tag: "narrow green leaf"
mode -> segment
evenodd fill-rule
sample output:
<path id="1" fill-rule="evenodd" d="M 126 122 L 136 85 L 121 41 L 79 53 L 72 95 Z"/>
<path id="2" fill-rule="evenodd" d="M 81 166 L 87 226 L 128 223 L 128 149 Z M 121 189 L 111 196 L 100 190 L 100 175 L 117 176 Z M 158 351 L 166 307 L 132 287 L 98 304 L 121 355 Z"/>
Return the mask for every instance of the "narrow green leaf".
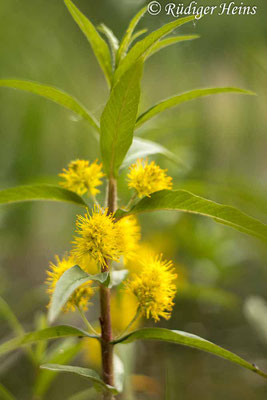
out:
<path id="1" fill-rule="evenodd" d="M 86 389 L 77 393 L 76 393 L 67 399 L 68 400 L 99 400 L 100 393 L 97 397 L 97 395 L 94 388 L 88 388 L 90 389 Z"/>
<path id="2" fill-rule="evenodd" d="M 143 40 L 138 41 L 130 50 L 127 55 L 123 58 L 118 67 L 114 75 L 114 83 L 118 82 L 119 80 L 130 67 L 134 64 L 142 57 L 146 56 L 147 53 L 151 48 L 156 43 L 162 38 L 180 26 L 195 19 L 195 16 L 191 16 L 179 19 L 178 19 L 163 26 L 162 27 L 146 36 Z"/>
<path id="3" fill-rule="evenodd" d="M 63 325 L 51 327 L 39 331 L 31 332 L 21 336 L 12 339 L 0 345 L 0 356 L 6 353 L 8 353 L 19 348 L 29 344 L 38 342 L 44 340 L 48 340 L 67 337 L 86 337 L 97 338 L 97 336 L 91 335 L 84 331 L 71 326 Z"/>
<path id="4" fill-rule="evenodd" d="M 108 272 L 93 275 L 85 273 L 80 267 L 76 265 L 64 272 L 58 281 L 55 288 L 52 298 L 48 314 L 48 319 L 51 324 L 55 320 L 60 312 L 62 308 L 65 304 L 69 298 L 78 287 L 85 283 L 89 281 L 93 281 L 98 282 L 102 284 L 106 282 L 109 276 Z"/>
<path id="5" fill-rule="evenodd" d="M 233 228 L 239 231 L 266 241 L 267 239 L 267 226 L 259 221 L 243 213 L 234 207 L 222 205 L 193 194 L 183 190 L 177 190 L 173 191 L 169 190 L 162 190 L 151 195 L 151 197 L 146 197 L 142 199 L 128 212 L 118 211 L 116 216 L 124 216 L 128 214 L 136 214 L 146 212 L 161 210 L 174 210 L 203 215 L 211 218 L 215 221 Z"/>
<path id="6" fill-rule="evenodd" d="M 148 58 L 162 49 L 171 45 L 174 44 L 181 42 L 195 40 L 193 39 L 197 39 L 201 36 L 197 35 L 185 35 L 181 36 L 177 36 L 169 37 L 160 41 L 159 41 L 153 46 L 151 48 L 148 52 L 146 56 L 146 60 Z"/>
<path id="7" fill-rule="evenodd" d="M 15 400 L 15 398 L 0 382 L 0 398 L 3 400 Z"/>
<path id="8" fill-rule="evenodd" d="M 103 162 L 108 176 L 116 176 L 118 170 L 126 154 L 132 143 L 133 137 L 133 133 L 137 115 L 140 96 L 140 84 L 143 68 L 143 63 L 141 59 L 140 61 L 127 71 L 112 91 L 109 99 L 101 117 L 101 130 L 100 143 Z"/>
<path id="9" fill-rule="evenodd" d="M 260 375 L 265 378 L 267 378 L 267 374 L 262 371 L 256 366 L 248 362 L 237 355 L 215 344 L 200 337 L 186 332 L 166 329 L 162 328 L 143 328 L 130 333 L 126 335 L 114 342 L 115 344 L 120 343 L 128 343 L 132 342 L 136 340 L 155 340 L 173 343 L 183 345 L 189 347 L 195 348 L 215 355 L 225 359 L 233 363 L 237 364 L 254 372 Z"/>
<path id="10" fill-rule="evenodd" d="M 61 90 L 54 87 L 48 86 L 38 83 L 29 81 L 17 80 L 0 80 L 0 86 L 12 88 L 21 90 L 33 93 L 40 96 L 52 101 L 70 110 L 80 116 L 86 120 L 99 132 L 99 124 L 93 115 L 91 115 L 87 109 L 77 100 L 72 96 Z"/>
<path id="11" fill-rule="evenodd" d="M 64 0 L 67 7 L 69 11 L 73 18 L 80 28 L 86 37 L 89 42 L 98 61 L 100 66 L 104 73 L 108 83 L 110 86 L 112 79 L 112 65 L 111 61 L 110 52 L 107 44 L 104 40 L 99 34 L 94 26 L 86 16 L 73 4 L 71 0 Z"/>
<path id="12" fill-rule="evenodd" d="M 84 377 L 89 379 L 90 380 L 98 387 L 105 391 L 106 391 L 110 392 L 114 394 L 118 394 L 118 391 L 113 387 L 104 383 L 98 374 L 98 373 L 93 370 L 76 366 L 65 365 L 53 364 L 44 364 L 39 368 L 51 370 L 52 371 L 73 373 Z"/>
<path id="13" fill-rule="evenodd" d="M 130 22 L 130 23 L 121 42 L 117 55 L 117 66 L 121 60 L 125 55 L 130 44 L 132 40 L 134 40 L 132 37 L 135 27 L 136 27 L 140 20 L 146 12 L 147 10 L 147 6 L 146 6 L 140 10 L 133 18 Z"/>
<path id="14" fill-rule="evenodd" d="M 173 153 L 160 144 L 153 141 L 148 140 L 137 137 L 134 137 L 132 144 L 122 164 L 122 168 L 126 167 L 134 162 L 139 158 L 143 158 L 152 155 L 159 154 L 163 155 L 168 159 L 179 165 L 186 165 L 179 157 L 179 156 Z"/>
<path id="15" fill-rule="evenodd" d="M 74 203 L 81 206 L 88 207 L 84 201 L 80 196 L 73 192 L 55 185 L 37 184 L 35 185 L 31 185 L 19 186 L 7 189 L 5 189 L 0 191 L 0 204 L 7 204 L 19 202 L 34 201 L 40 200 L 57 201 L 62 201 Z"/>
<path id="16" fill-rule="evenodd" d="M 131 44 L 139 37 L 144 34 L 149 30 L 145 28 L 145 29 L 140 30 L 136 32 L 136 33 L 132 35 L 130 43 Z"/>
<path id="17" fill-rule="evenodd" d="M 76 343 L 71 339 L 67 339 L 63 344 L 61 343 L 49 358 L 48 362 L 54 364 L 54 363 L 59 364 L 65 364 L 69 362 L 74 358 L 81 348 L 82 344 L 81 342 Z M 56 377 L 58 373 L 53 371 L 43 369 L 38 375 L 35 381 L 34 388 L 34 395 L 37 397 L 43 397 L 49 388 Z"/>
<path id="18" fill-rule="evenodd" d="M 20 335 L 24 333 L 24 330 L 22 326 L 14 313 L 11 309 L 7 302 L 1 297 L 0 298 L 0 317 L 3 317 L 8 323 L 10 327 L 13 331 L 15 334 Z"/>
<path id="19" fill-rule="evenodd" d="M 98 30 L 105 35 L 108 41 L 112 52 L 113 58 L 113 63 L 115 67 L 115 65 L 117 52 L 119 47 L 119 42 L 118 40 L 110 28 L 109 28 L 104 24 L 103 23 L 99 25 Z"/>
<path id="20" fill-rule="evenodd" d="M 198 89 L 190 91 L 174 96 L 162 101 L 155 105 L 150 108 L 138 117 L 136 124 L 136 127 L 139 127 L 147 121 L 156 115 L 167 109 L 171 108 L 188 101 L 202 97 L 216 94 L 231 93 L 229 92 L 248 95 L 256 95 L 252 92 L 247 90 L 233 87 L 223 87 L 221 88 L 214 88 Z"/>

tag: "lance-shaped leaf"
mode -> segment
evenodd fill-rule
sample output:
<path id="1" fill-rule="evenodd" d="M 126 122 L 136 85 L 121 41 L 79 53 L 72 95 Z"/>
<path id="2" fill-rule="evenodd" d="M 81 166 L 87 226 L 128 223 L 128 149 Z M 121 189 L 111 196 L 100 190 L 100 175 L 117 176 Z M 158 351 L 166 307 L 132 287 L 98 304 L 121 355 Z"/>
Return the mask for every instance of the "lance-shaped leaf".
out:
<path id="1" fill-rule="evenodd" d="M 119 42 L 117 38 L 114 34 L 111 29 L 106 26 L 106 25 L 102 23 L 98 26 L 98 30 L 103 33 L 106 37 L 108 41 L 112 52 L 114 64 L 115 66 L 117 51 L 119 47 Z"/>
<path id="2" fill-rule="evenodd" d="M 117 57 L 117 65 L 120 61 L 125 55 L 130 44 L 133 39 L 132 38 L 133 33 L 135 28 L 147 10 L 147 6 L 143 8 L 133 17 L 133 18 L 130 22 L 130 23 L 127 29 L 119 47 Z"/>
<path id="3" fill-rule="evenodd" d="M 116 176 L 118 170 L 126 154 L 132 143 L 133 137 L 133 133 L 137 115 L 140 96 L 140 84 L 143 68 L 143 61 L 141 60 L 128 71 L 124 75 L 112 91 L 109 99 L 101 117 L 101 130 L 100 143 L 103 162 L 108 176 Z"/>
<path id="4" fill-rule="evenodd" d="M 109 276 L 108 272 L 92 275 L 85 272 L 80 267 L 76 265 L 64 272 L 58 281 L 56 285 L 55 290 L 52 297 L 50 306 L 48 314 L 48 320 L 52 323 L 56 319 L 62 308 L 73 293 L 77 288 L 88 281 L 92 281 L 97 282 L 103 284 L 108 280 Z"/>
<path id="5" fill-rule="evenodd" d="M 92 381 L 92 382 L 96 387 L 97 388 L 110 392 L 114 394 L 118 394 L 118 391 L 113 387 L 104 383 L 98 374 L 98 373 L 93 370 L 76 366 L 65 365 L 53 364 L 43 364 L 45 365 L 41 365 L 41 368 L 59 372 L 67 372 L 79 375 L 84 377 Z"/>
<path id="6" fill-rule="evenodd" d="M 81 341 L 77 343 L 74 338 L 68 338 L 62 343 L 56 349 L 53 353 L 49 355 L 49 363 L 65 364 L 71 361 L 77 354 L 81 350 L 82 346 L 82 342 Z M 42 398 L 49 388 L 56 377 L 57 376 L 57 372 L 42 369 L 38 375 L 35 381 L 34 386 L 34 396 L 37 398 Z"/>
<path id="7" fill-rule="evenodd" d="M 228 93 L 232 92 L 233 93 L 249 95 L 256 95 L 252 92 L 247 90 L 233 87 L 222 87 L 220 88 L 212 88 L 198 89 L 186 92 L 169 98 L 158 103 L 150 108 L 138 117 L 136 124 L 136 127 L 139 127 L 147 121 L 156 115 L 166 110 L 188 101 L 202 97 L 217 94 Z"/>
<path id="8" fill-rule="evenodd" d="M 130 45 L 139 37 L 146 33 L 148 30 L 149 29 L 145 28 L 143 29 L 142 29 L 133 34 L 131 38 Z"/>
<path id="9" fill-rule="evenodd" d="M 0 382 L 0 398 L 3 400 L 16 400 L 15 398 L 8 389 L 6 389 Z"/>
<path id="10" fill-rule="evenodd" d="M 29 81 L 17 80 L 0 80 L 0 86 L 12 88 L 21 90 L 29 92 L 38 95 L 54 102 L 75 113 L 86 120 L 99 132 L 99 126 L 98 122 L 93 115 L 91 115 L 87 109 L 76 99 L 72 96 L 65 92 L 59 89 L 39 83 Z"/>
<path id="11" fill-rule="evenodd" d="M 225 359 L 233 363 L 237 364 L 254 372 L 260 375 L 265 378 L 267 378 L 267 374 L 259 369 L 257 366 L 248 362 L 237 355 L 215 344 L 200 337 L 186 332 L 174 330 L 170 330 L 162 328 L 144 328 L 132 332 L 114 341 L 115 344 L 120 343 L 128 343 L 132 342 L 136 340 L 155 340 L 183 345 L 185 346 L 195 348 L 207 352 Z"/>
<path id="12" fill-rule="evenodd" d="M 150 57 L 152 55 L 156 53 L 162 49 L 171 45 L 174 44 L 181 42 L 195 40 L 193 39 L 197 39 L 201 36 L 197 35 L 182 35 L 184 36 L 179 36 L 169 37 L 160 41 L 159 41 L 153 46 L 151 48 L 148 52 L 146 56 L 146 59 Z"/>
<path id="13" fill-rule="evenodd" d="M 0 204 L 7 204 L 19 202 L 34 201 L 42 200 L 53 201 L 61 201 L 68 202 L 87 207 L 86 203 L 80 196 L 73 192 L 55 185 L 38 184 L 36 185 L 31 185 L 19 186 L 7 189 L 0 191 Z"/>
<path id="14" fill-rule="evenodd" d="M 71 326 L 64 325 L 60 325 L 33 332 L 28 333 L 12 339 L 6 342 L 5 342 L 0 345 L 0 356 L 10 352 L 26 345 L 39 342 L 39 341 L 70 337 L 83 337 L 98 338 L 97 336 L 89 334 L 84 331 Z"/>
<path id="15" fill-rule="evenodd" d="M 143 158 L 152 155 L 159 154 L 164 155 L 168 159 L 180 165 L 185 165 L 178 155 L 173 153 L 166 148 L 160 144 L 152 141 L 137 137 L 134 137 L 132 144 L 122 164 L 122 168 L 127 166 L 134 162 L 139 158 Z"/>
<path id="16" fill-rule="evenodd" d="M 89 42 L 98 61 L 100 66 L 102 69 L 109 85 L 111 84 L 112 76 L 112 66 L 110 52 L 107 44 L 104 40 L 99 34 L 94 26 L 86 16 L 73 4 L 71 0 L 64 0 L 67 7 L 69 11 L 73 18 L 80 28 L 86 37 Z"/>
<path id="17" fill-rule="evenodd" d="M 215 221 L 233 228 L 239 231 L 261 239 L 267 241 L 267 225 L 243 213 L 234 207 L 222 205 L 212 201 L 183 190 L 177 190 L 173 191 L 169 190 L 162 190 L 151 195 L 151 197 L 145 197 L 134 206 L 128 213 L 121 210 L 117 211 L 117 217 L 123 216 L 129 214 L 138 214 L 138 213 L 161 210 L 174 210 L 197 214 L 212 218 Z"/>
<path id="18" fill-rule="evenodd" d="M 134 64 L 142 57 L 144 57 L 154 44 L 155 44 L 162 38 L 180 26 L 191 21 L 195 19 L 195 16 L 191 16 L 179 19 L 178 19 L 163 26 L 157 30 L 151 33 L 141 40 L 136 43 L 122 60 L 119 65 L 114 75 L 114 83 L 118 82 L 118 81 L 124 74 Z"/>

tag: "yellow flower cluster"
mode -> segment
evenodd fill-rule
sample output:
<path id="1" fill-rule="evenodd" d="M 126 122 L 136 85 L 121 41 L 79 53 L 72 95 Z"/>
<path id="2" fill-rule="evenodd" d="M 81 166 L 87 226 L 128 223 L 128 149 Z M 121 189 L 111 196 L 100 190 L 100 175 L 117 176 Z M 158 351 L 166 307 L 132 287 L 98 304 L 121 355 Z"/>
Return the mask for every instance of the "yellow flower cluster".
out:
<path id="1" fill-rule="evenodd" d="M 84 262 L 87 257 L 94 259 L 101 265 L 106 265 L 107 260 L 119 261 L 120 256 L 124 256 L 127 258 L 131 258 L 138 246 L 138 242 L 140 238 L 140 228 L 135 217 L 126 217 L 116 222 L 113 215 L 108 213 L 108 209 L 103 210 L 99 207 L 95 207 L 91 216 L 88 211 L 84 216 L 78 215 L 76 224 L 77 228 L 76 232 L 80 235 L 73 241 L 74 246 L 71 254 L 80 262 Z"/>
<path id="2" fill-rule="evenodd" d="M 48 292 L 51 296 L 54 292 L 57 283 L 60 278 L 64 272 L 76 265 L 75 259 L 72 257 L 64 257 L 61 259 L 55 255 L 56 263 L 50 262 L 50 269 L 47 273 L 48 277 L 46 283 L 49 285 Z M 88 303 L 94 294 L 94 291 L 91 285 L 93 281 L 89 281 L 77 288 L 69 299 L 63 309 L 65 311 L 75 311 L 75 307 L 79 307 L 83 310 L 86 311 L 88 307 Z"/>
<path id="3" fill-rule="evenodd" d="M 132 279 L 128 280 L 126 284 L 127 291 L 135 295 L 138 301 L 140 313 L 147 318 L 151 317 L 157 322 L 162 317 L 169 320 L 173 305 L 173 300 L 176 293 L 176 287 L 175 282 L 177 275 L 175 274 L 172 262 L 163 261 L 161 256 L 154 257 L 150 257 L 143 261 L 143 268 L 139 274 L 134 274 Z"/>
<path id="4" fill-rule="evenodd" d="M 84 258 L 89 257 L 95 260 L 101 265 L 106 265 L 107 260 L 117 261 L 122 254 L 123 250 L 121 244 L 120 246 L 119 233 L 117 229 L 116 230 L 115 220 L 112 214 L 108 214 L 108 209 L 103 210 L 99 207 L 95 207 L 91 216 L 88 211 L 84 216 L 78 215 L 76 225 L 77 229 L 76 231 L 80 236 L 75 237 L 73 249 L 71 253 L 79 262 L 84 260 Z"/>
<path id="5" fill-rule="evenodd" d="M 69 257 L 60 258 L 56 256 L 56 263 L 51 263 L 47 281 L 49 287 L 48 292 L 52 295 L 59 279 L 65 271 L 77 264 L 88 273 L 96 273 L 107 266 L 108 261 L 119 261 L 123 256 L 125 265 L 130 271 L 131 277 L 126 281 L 125 290 L 112 297 L 112 319 L 116 330 L 122 330 L 130 321 L 136 309 L 146 318 L 152 317 L 156 322 L 162 317 L 168 319 L 172 310 L 174 297 L 176 293 L 175 274 L 172 262 L 163 261 L 162 256 L 156 256 L 152 250 L 139 244 L 140 238 L 140 227 L 136 218 L 132 215 L 116 220 L 113 214 L 109 213 L 108 209 L 103 209 L 96 205 L 90 214 L 88 209 L 84 216 L 78 214 L 76 224 L 76 235 L 73 242 L 73 247 Z M 138 159 L 136 163 L 131 166 L 128 176 L 129 181 L 128 186 L 135 189 L 139 197 L 148 196 L 157 191 L 164 189 L 170 189 L 172 185 L 172 178 L 167 176 L 166 172 L 154 163 Z M 60 176 L 64 178 L 63 186 L 81 195 L 88 192 L 93 196 L 98 192 L 97 186 L 101 184 L 101 179 L 104 175 L 101 170 L 102 166 L 96 162 L 90 163 L 84 160 L 77 160 L 69 163 L 68 170 L 64 169 Z M 88 302 L 94 294 L 92 282 L 88 282 L 77 289 L 64 307 L 64 311 L 73 310 L 78 306 L 83 310 L 87 309 Z M 121 318 L 124 313 L 127 318 Z"/>
<path id="6" fill-rule="evenodd" d="M 166 175 L 166 170 L 161 169 L 154 161 L 148 163 L 148 160 L 138 159 L 135 164 L 130 166 L 130 171 L 128 175 L 128 184 L 129 188 L 134 188 L 137 192 L 139 197 L 148 196 L 148 197 L 153 193 L 165 189 L 172 189 L 172 178 Z"/>
<path id="7" fill-rule="evenodd" d="M 83 160 L 76 160 L 69 163 L 68 169 L 63 169 L 63 172 L 59 176 L 63 178 L 63 181 L 59 183 L 65 188 L 75 192 L 80 195 L 84 195 L 88 191 L 90 195 L 95 196 L 100 191 L 96 188 L 102 184 L 101 178 L 105 175 L 102 171 L 102 164 L 98 164 L 98 160 L 96 160 L 90 164 L 89 161 Z"/>

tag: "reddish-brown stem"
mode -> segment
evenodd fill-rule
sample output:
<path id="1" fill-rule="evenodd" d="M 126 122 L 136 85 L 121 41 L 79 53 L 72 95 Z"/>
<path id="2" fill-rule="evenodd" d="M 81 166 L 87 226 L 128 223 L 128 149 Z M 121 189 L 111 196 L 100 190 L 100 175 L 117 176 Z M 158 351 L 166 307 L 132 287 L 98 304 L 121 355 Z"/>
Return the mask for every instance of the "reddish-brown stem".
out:
<path id="1" fill-rule="evenodd" d="M 114 386 L 113 366 L 113 345 L 111 344 L 112 338 L 112 330 L 110 310 L 110 289 L 101 285 L 100 290 L 100 309 L 101 313 L 100 317 L 101 331 L 101 339 L 102 363 L 103 379 L 105 383 L 109 385 Z M 117 184 L 115 178 L 110 178 L 108 183 L 107 204 L 109 213 L 115 212 L 117 207 Z M 111 393 L 106 392 L 103 396 L 103 400 L 113 400 L 114 398 Z M 102 272 L 109 270 L 109 262 L 107 262 L 105 266 L 102 266 Z"/>

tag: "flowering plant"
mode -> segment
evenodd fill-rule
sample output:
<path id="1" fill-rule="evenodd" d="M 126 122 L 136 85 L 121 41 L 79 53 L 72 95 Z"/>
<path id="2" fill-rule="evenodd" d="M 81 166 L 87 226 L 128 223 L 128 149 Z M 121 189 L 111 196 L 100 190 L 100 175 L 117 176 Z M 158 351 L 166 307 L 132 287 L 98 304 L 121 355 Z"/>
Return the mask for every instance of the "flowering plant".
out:
<path id="1" fill-rule="evenodd" d="M 98 161 L 74 160 L 60 174 L 60 185 L 39 185 L 23 186 L 0 191 L 0 203 L 12 203 L 20 201 L 45 200 L 70 202 L 85 208 L 85 214 L 77 215 L 76 234 L 71 248 L 63 257 L 56 256 L 47 273 L 48 292 L 50 296 L 48 319 L 50 324 L 54 323 L 61 311 L 78 311 L 85 325 L 85 330 L 67 325 L 52 326 L 19 336 L 0 346 L 0 355 L 22 346 L 52 339 L 70 337 L 85 338 L 88 346 L 95 340 L 101 345 L 102 367 L 102 378 L 93 370 L 76 366 L 54 363 L 41 364 L 41 369 L 76 373 L 86 377 L 93 385 L 95 389 L 101 391 L 105 400 L 112 399 L 123 390 L 123 383 L 116 367 L 118 356 L 114 357 L 114 350 L 119 343 L 124 344 L 140 340 L 154 340 L 170 342 L 203 350 L 240 365 L 266 378 L 266 373 L 238 356 L 204 339 L 189 333 L 155 327 L 137 329 L 141 318 L 158 322 L 161 318 L 170 319 L 177 288 L 177 275 L 172 261 L 167 261 L 161 253 L 157 254 L 142 248 L 141 231 L 137 218 L 137 214 L 160 210 L 170 210 L 203 215 L 239 231 L 263 240 L 267 240 L 267 226 L 232 207 L 222 205 L 182 190 L 173 190 L 173 183 L 167 172 L 145 157 L 161 151 L 162 147 L 151 144 L 151 148 L 142 151 L 143 159 L 137 157 L 129 169 L 127 180 L 130 192 L 128 205 L 118 204 L 117 186 L 120 170 L 129 157 L 129 151 L 133 145 L 143 148 L 143 140 L 134 138 L 134 131 L 153 117 L 167 109 L 196 98 L 227 92 L 253 94 L 248 91 L 233 87 L 198 89 L 171 97 L 138 114 L 142 73 L 146 59 L 162 48 L 181 41 L 196 39 L 196 35 L 165 37 L 180 26 L 194 20 L 195 16 L 178 19 L 165 25 L 141 39 L 144 30 L 135 32 L 136 25 L 147 10 L 143 9 L 133 18 L 120 44 L 107 26 L 102 25 L 99 30 L 107 38 L 107 43 L 91 22 L 76 7 L 70 0 L 65 0 L 66 6 L 88 40 L 104 73 L 110 90 L 110 94 L 99 121 L 76 99 L 59 89 L 32 82 L 13 80 L 0 80 L 0 86 L 11 87 L 35 93 L 64 106 L 85 119 L 99 137 L 103 165 Z M 123 302 L 126 297 L 131 305 L 126 311 L 122 303 L 121 310 L 128 314 L 126 323 L 122 314 L 118 322 L 112 326 L 112 304 L 116 304 L 118 292 Z M 92 322 L 86 313 L 92 307 L 91 298 L 99 296 L 100 315 L 99 326 Z M 107 183 L 106 204 L 99 204 L 97 196 L 105 179 Z M 137 255 L 142 253 L 142 261 Z"/>

